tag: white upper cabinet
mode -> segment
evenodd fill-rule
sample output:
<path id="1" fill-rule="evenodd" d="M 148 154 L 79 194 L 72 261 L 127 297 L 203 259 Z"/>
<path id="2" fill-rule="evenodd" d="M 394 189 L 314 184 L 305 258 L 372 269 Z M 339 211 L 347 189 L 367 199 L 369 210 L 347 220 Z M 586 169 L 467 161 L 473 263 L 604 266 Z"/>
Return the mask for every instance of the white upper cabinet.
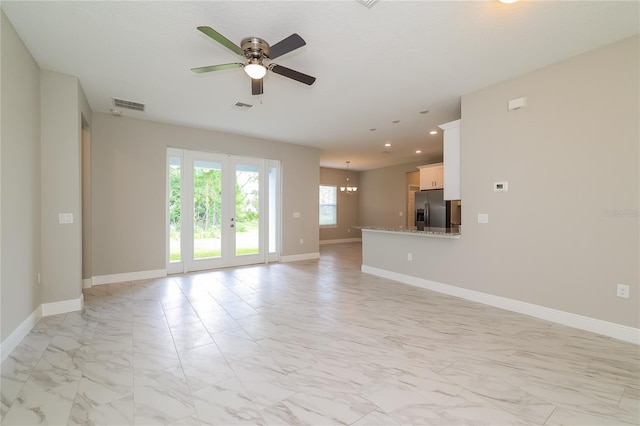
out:
<path id="1" fill-rule="evenodd" d="M 420 171 L 420 190 L 438 189 L 442 189 L 444 186 L 444 172 L 443 163 L 437 163 L 417 167 Z"/>
<path id="2" fill-rule="evenodd" d="M 444 170 L 444 200 L 461 200 L 460 187 L 460 126 L 461 120 L 456 120 L 451 122 L 443 124 L 439 126 L 444 132 L 443 152 Z"/>

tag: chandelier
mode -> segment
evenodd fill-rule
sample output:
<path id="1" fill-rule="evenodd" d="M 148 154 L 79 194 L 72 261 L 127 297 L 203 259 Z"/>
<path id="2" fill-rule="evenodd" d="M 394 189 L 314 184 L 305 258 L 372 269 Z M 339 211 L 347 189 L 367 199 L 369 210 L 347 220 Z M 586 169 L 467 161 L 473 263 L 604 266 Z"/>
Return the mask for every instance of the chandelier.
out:
<path id="1" fill-rule="evenodd" d="M 349 177 L 346 177 L 346 186 L 342 186 L 340 187 L 340 191 L 344 193 L 351 194 L 357 192 L 358 187 L 354 186 L 351 186 L 349 181 Z M 349 169 L 350 161 L 346 161 L 347 167 L 347 171 L 349 171 Z"/>

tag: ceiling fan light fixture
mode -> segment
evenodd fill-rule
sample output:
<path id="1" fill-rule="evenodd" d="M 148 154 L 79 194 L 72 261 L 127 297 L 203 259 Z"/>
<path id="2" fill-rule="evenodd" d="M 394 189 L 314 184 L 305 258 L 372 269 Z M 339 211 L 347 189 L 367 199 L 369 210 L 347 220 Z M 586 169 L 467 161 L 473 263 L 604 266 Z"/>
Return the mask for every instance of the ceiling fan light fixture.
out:
<path id="1" fill-rule="evenodd" d="M 247 37 L 242 39 L 240 47 L 212 28 L 207 26 L 198 26 L 198 30 L 234 53 L 243 57 L 247 61 L 242 63 L 238 62 L 200 67 L 190 68 L 195 73 L 204 73 L 242 67 L 251 80 L 251 95 L 263 95 L 263 78 L 267 74 L 267 69 L 285 77 L 310 86 L 315 82 L 316 78 L 300 72 L 271 62 L 272 60 L 307 45 L 304 39 L 295 33 L 281 40 L 272 46 L 264 40 L 258 37 Z"/>
<path id="2" fill-rule="evenodd" d="M 261 64 L 256 62 L 252 62 L 244 66 L 244 71 L 253 79 L 262 79 L 266 74 L 267 69 Z"/>

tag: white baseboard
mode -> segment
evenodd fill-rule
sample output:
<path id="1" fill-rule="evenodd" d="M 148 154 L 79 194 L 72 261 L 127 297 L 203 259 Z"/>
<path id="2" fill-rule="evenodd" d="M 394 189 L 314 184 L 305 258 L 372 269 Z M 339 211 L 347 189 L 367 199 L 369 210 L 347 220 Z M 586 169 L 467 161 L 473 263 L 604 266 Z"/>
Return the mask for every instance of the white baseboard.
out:
<path id="1" fill-rule="evenodd" d="M 346 243 L 361 242 L 363 238 L 348 238 L 346 239 L 342 239 L 324 240 L 320 240 L 319 244 L 321 245 L 330 244 L 337 244 Z"/>
<path id="2" fill-rule="evenodd" d="M 47 316 L 54 315 L 76 311 L 81 311 L 84 303 L 84 297 L 82 293 L 79 298 L 75 299 L 49 303 L 44 303 L 41 305 L 43 317 Z"/>
<path id="3" fill-rule="evenodd" d="M 142 280 L 149 279 L 167 277 L 167 269 L 159 269 L 157 270 L 152 270 L 106 275 L 92 277 L 90 286 L 125 282 L 130 281 Z M 84 279 L 83 281 L 83 288 L 88 288 L 84 286 Z"/>
<path id="4" fill-rule="evenodd" d="M 529 303 L 475 291 L 394 272 L 365 265 L 361 265 L 362 272 L 430 290 L 473 301 L 557 323 L 571 327 L 607 336 L 617 339 L 640 345 L 640 329 L 609 322 Z"/>
<path id="5" fill-rule="evenodd" d="M 44 303 L 39 306 L 11 333 L 9 337 L 0 344 L 0 362 L 4 361 L 5 359 L 29 333 L 41 318 L 47 316 L 77 311 L 83 310 L 84 302 L 84 296 L 82 293 L 79 298 L 75 299 L 49 303 Z"/>
<path id="6" fill-rule="evenodd" d="M 82 282 L 82 288 L 91 288 L 92 286 L 91 280 L 90 278 L 88 279 L 83 279 Z"/>
<path id="7" fill-rule="evenodd" d="M 42 305 L 40 305 L 0 344 L 0 362 L 4 361 L 8 356 L 29 333 L 36 324 L 42 318 Z"/>
<path id="8" fill-rule="evenodd" d="M 284 256 L 280 256 L 280 262 L 287 263 L 285 262 L 290 262 L 306 260 L 311 260 L 318 259 L 320 258 L 320 254 L 321 253 L 318 252 L 314 253 L 309 253 L 294 255 Z"/>

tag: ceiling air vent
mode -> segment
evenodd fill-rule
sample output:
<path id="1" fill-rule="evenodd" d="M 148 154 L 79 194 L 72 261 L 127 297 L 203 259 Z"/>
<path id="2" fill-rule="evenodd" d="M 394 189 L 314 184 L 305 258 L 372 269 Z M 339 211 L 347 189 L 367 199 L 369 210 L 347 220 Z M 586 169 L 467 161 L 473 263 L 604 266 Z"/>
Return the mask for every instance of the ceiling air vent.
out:
<path id="1" fill-rule="evenodd" d="M 377 0 L 355 0 L 359 3 L 369 8 L 371 8 L 379 1 Z"/>
<path id="2" fill-rule="evenodd" d="M 235 109 L 243 111 L 247 111 L 251 110 L 254 106 L 255 105 L 248 104 L 241 102 L 236 102 L 232 107 Z"/>
<path id="3" fill-rule="evenodd" d="M 112 98 L 114 103 L 115 107 L 127 109 L 144 112 L 145 108 L 145 105 L 141 103 L 136 102 L 117 98 Z"/>

